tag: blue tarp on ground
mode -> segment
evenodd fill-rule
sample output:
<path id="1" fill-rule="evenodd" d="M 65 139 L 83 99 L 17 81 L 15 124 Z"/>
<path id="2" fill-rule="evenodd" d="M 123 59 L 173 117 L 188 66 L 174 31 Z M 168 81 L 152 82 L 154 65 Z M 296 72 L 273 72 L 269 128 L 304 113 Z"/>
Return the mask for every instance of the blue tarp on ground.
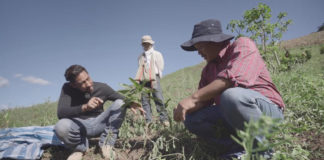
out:
<path id="1" fill-rule="evenodd" d="M 44 151 L 42 147 L 49 146 L 58 146 L 63 144 L 56 136 L 54 132 L 54 126 L 31 126 L 27 127 L 12 128 L 0 129 L 0 159 L 4 158 L 23 159 L 40 159 Z"/>

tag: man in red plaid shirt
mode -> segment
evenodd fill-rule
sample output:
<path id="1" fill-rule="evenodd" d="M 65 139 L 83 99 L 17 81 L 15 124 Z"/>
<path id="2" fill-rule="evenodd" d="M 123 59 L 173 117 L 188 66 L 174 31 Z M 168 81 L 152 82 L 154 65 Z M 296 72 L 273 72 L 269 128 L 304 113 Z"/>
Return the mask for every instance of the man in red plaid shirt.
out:
<path id="1" fill-rule="evenodd" d="M 239 38 L 232 43 L 233 36 L 222 33 L 221 25 L 218 20 L 211 19 L 195 24 L 191 39 L 181 45 L 182 49 L 189 51 L 196 51 L 208 62 L 202 72 L 198 90 L 190 96 L 180 101 L 178 105 L 174 110 L 174 121 L 183 121 L 187 129 L 199 137 L 212 143 L 226 145 L 223 147 L 230 147 L 227 142 L 231 141 L 229 136 L 226 142 L 216 137 L 217 133 L 218 122 L 222 121 L 223 126 L 229 129 L 233 134 L 235 129 L 244 129 L 244 122 L 259 119 L 263 114 L 273 118 L 283 119 L 283 109 L 285 106 L 279 93 L 272 81 L 270 75 L 255 43 L 251 39 L 244 37 Z M 262 142 L 262 136 L 260 136 L 257 140 Z"/>

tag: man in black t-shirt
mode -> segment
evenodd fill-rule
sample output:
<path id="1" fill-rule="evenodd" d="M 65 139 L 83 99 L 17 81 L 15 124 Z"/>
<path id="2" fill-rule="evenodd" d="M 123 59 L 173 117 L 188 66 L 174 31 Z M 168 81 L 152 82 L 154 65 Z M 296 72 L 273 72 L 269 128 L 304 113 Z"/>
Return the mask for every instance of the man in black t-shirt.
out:
<path id="1" fill-rule="evenodd" d="M 111 158 L 112 148 L 117 138 L 120 128 L 125 116 L 126 111 L 126 107 L 123 107 L 124 103 L 124 97 L 107 85 L 108 84 L 97 82 L 93 82 L 85 68 L 79 65 L 72 65 L 65 71 L 65 77 L 68 82 L 63 85 L 59 100 L 57 113 L 59 120 L 55 126 L 55 132 L 58 138 L 63 141 L 66 146 L 74 151 L 68 158 L 68 160 L 81 160 L 84 154 L 89 147 L 88 138 L 100 136 L 99 145 L 101 148 L 102 154 L 104 158 Z M 138 103 L 132 103 L 130 107 L 134 113 L 137 107 L 143 115 L 144 111 Z M 107 100 L 113 101 L 110 107 L 104 112 L 103 105 Z"/>

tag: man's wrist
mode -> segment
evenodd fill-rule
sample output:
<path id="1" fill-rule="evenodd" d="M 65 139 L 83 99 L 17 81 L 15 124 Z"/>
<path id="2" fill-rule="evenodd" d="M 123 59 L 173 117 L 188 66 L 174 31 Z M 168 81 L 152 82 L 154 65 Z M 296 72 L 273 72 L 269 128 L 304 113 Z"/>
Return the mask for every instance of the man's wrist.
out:
<path id="1" fill-rule="evenodd" d="M 192 99 L 193 103 L 197 104 L 199 101 L 199 95 L 197 91 L 191 95 L 190 98 Z"/>
<path id="2" fill-rule="evenodd" d="M 88 107 L 87 104 L 83 104 L 81 107 L 82 112 L 88 111 L 87 110 Z"/>

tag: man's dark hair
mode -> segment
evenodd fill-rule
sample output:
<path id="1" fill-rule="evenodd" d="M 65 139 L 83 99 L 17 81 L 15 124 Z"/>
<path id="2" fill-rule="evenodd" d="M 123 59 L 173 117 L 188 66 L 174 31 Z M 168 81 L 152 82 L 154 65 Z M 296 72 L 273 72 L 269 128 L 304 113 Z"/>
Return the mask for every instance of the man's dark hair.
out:
<path id="1" fill-rule="evenodd" d="M 76 77 L 83 71 L 87 72 L 88 73 L 86 69 L 83 66 L 75 64 L 76 65 L 72 65 L 68 68 L 66 70 L 64 75 L 66 80 L 73 83 L 74 82 L 75 82 Z"/>

